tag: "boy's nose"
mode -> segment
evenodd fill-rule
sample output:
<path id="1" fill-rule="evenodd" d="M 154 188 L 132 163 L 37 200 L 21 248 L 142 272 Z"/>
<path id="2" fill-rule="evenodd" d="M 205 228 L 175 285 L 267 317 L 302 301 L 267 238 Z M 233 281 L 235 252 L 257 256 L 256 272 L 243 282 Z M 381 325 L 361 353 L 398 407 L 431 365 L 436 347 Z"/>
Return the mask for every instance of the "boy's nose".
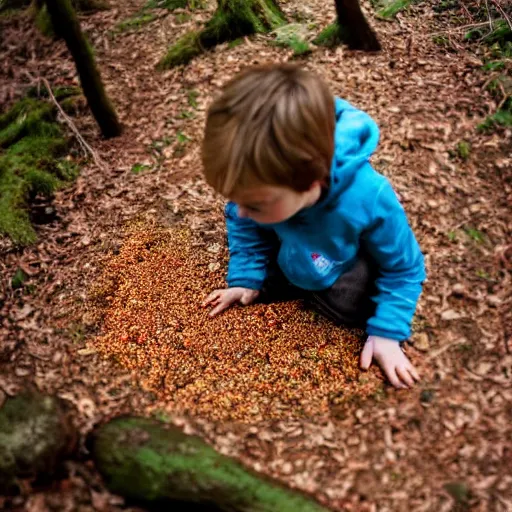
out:
<path id="1" fill-rule="evenodd" d="M 239 206 L 238 209 L 238 215 L 240 218 L 244 218 L 248 217 L 248 213 L 247 209 L 241 206 Z"/>

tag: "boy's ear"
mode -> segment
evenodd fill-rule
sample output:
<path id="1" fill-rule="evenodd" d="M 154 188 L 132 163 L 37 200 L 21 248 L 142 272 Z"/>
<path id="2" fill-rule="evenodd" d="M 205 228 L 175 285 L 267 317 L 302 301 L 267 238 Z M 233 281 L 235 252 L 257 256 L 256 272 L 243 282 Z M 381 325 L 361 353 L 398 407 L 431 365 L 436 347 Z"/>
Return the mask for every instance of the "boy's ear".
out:
<path id="1" fill-rule="evenodd" d="M 327 186 L 327 180 L 316 180 L 312 182 L 308 190 L 308 192 L 310 192 L 317 188 L 317 187 L 324 188 Z"/>

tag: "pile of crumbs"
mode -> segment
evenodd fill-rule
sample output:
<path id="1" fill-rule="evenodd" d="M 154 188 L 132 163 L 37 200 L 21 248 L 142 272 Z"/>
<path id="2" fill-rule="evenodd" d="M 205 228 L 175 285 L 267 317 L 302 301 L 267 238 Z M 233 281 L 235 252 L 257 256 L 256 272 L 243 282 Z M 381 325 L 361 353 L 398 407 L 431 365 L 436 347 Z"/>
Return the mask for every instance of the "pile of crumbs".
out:
<path id="1" fill-rule="evenodd" d="M 104 273 L 91 295 L 92 304 L 102 321 L 102 333 L 95 341 L 96 348 L 101 354 L 112 358 L 135 374 L 143 388 L 155 392 L 167 411 L 190 414 L 215 420 L 249 421 L 328 414 L 331 401 L 360 392 L 358 361 L 361 345 L 361 331 L 339 328 L 305 308 L 301 301 L 283 302 L 269 305 L 259 304 L 247 307 L 235 307 L 212 319 L 200 304 L 209 291 L 223 286 L 226 251 L 220 244 L 214 244 L 211 251 L 187 229 L 150 227 L 131 230 L 117 254 L 112 254 L 105 266 Z"/>

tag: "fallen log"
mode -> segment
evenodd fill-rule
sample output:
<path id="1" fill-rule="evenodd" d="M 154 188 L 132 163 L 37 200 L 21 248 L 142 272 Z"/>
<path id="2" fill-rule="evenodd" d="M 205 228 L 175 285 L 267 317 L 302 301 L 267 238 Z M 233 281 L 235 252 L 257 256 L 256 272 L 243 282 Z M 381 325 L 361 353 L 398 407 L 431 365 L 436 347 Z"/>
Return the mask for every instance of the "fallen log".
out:
<path id="1" fill-rule="evenodd" d="M 131 417 L 122 417 L 113 420 L 95 429 L 89 439 L 89 446 L 97 468 L 102 475 L 108 488 L 113 492 L 148 506 L 171 504 L 175 502 L 213 506 L 218 510 L 252 512 L 327 512 L 325 508 L 306 496 L 247 468 L 237 461 L 218 453 L 199 437 L 186 435 L 177 427 L 148 419 Z"/>

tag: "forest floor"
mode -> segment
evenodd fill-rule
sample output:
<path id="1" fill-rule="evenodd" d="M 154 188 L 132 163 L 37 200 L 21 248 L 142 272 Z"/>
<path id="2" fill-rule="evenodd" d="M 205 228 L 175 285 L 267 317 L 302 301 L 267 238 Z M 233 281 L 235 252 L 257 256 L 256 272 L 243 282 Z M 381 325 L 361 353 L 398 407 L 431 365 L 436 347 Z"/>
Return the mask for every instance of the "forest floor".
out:
<path id="1" fill-rule="evenodd" d="M 121 413 L 157 415 L 203 437 L 219 450 L 314 496 L 334 511 L 512 511 L 512 250 L 511 129 L 482 133 L 476 127 L 497 108 L 499 100 L 486 89 L 492 75 L 483 69 L 482 55 L 460 42 L 460 33 L 431 1 L 417 4 L 391 22 L 370 18 L 384 47 L 380 53 L 317 49 L 299 61 L 325 78 L 334 92 L 372 115 L 381 128 L 381 143 L 372 161 L 377 170 L 389 177 L 402 201 L 426 257 L 429 272 L 407 351 L 423 376 L 415 389 L 397 391 L 384 384 L 376 368 L 351 380 L 341 383 L 337 397 L 330 394 L 325 410 L 312 413 L 290 406 L 273 415 L 270 407 L 242 417 L 187 407 L 138 382 L 136 366 L 117 364 L 100 349 L 96 338 L 106 330 L 91 313 L 89 290 L 102 279 L 106 267 L 131 239 L 126 228 L 136 222 L 165 228 L 188 227 L 212 277 L 194 288 L 198 305 L 205 294 L 222 276 L 225 254 L 222 202 L 201 180 L 200 143 L 206 108 L 221 86 L 246 64 L 290 60 L 292 51 L 271 45 L 269 35 L 248 38 L 238 45 L 223 45 L 176 70 L 160 72 L 154 69 L 170 44 L 186 31 L 208 18 L 214 6 L 192 12 L 155 10 L 154 20 L 119 31 L 118 24 L 136 16 L 144 2 L 131 0 L 80 20 L 93 46 L 106 87 L 125 127 L 122 137 L 103 141 L 86 109 L 74 119 L 79 131 L 106 164 L 102 170 L 89 161 L 74 185 L 56 195 L 57 221 L 37 227 L 39 242 L 19 251 L 6 240 L 0 241 L 0 401 L 28 387 L 61 396 L 76 408 L 75 422 L 84 434 L 95 424 Z M 40 36 L 26 15 L 0 21 L 0 100 L 6 105 L 36 77 L 44 77 L 55 85 L 76 83 L 74 66 L 63 43 Z M 137 510 L 106 491 L 83 449 L 82 459 L 68 463 L 66 474 L 50 488 L 28 488 L 17 498 L 0 498 L 0 508 L 31 511 L 100 511 Z M 283 7 L 290 19 L 301 19 L 323 28 L 334 16 L 334 9 L 316 0 L 289 1 Z M 30 276 L 23 289 L 11 290 L 11 278 L 19 267 Z M 153 272 L 155 287 L 164 278 Z"/>

